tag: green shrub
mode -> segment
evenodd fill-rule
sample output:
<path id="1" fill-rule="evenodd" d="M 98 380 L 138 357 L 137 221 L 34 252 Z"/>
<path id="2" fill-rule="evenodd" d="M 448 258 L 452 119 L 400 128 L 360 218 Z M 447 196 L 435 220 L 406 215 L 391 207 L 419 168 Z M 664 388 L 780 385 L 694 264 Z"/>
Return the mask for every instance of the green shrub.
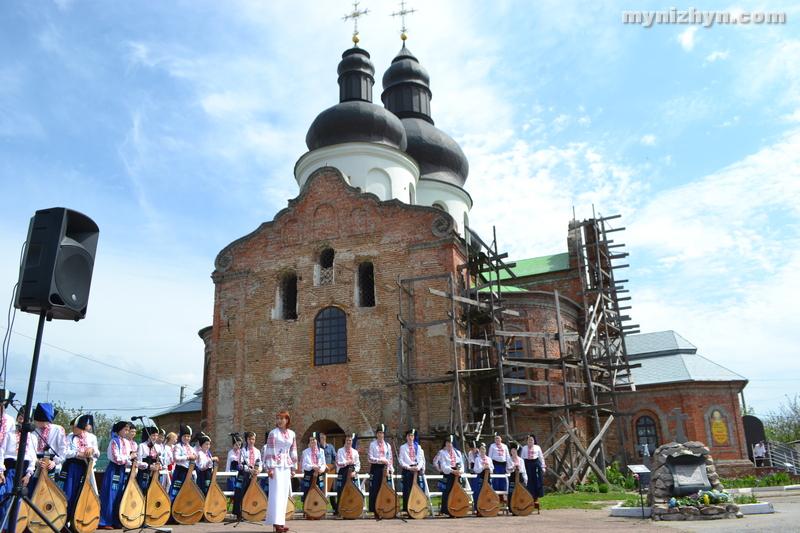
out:
<path id="1" fill-rule="evenodd" d="M 601 493 L 608 493 L 610 489 L 609 485 L 605 484 L 599 484 L 598 487 L 598 492 Z"/>
<path id="2" fill-rule="evenodd" d="M 620 504 L 621 507 L 635 507 L 648 506 L 647 501 L 639 496 L 629 496 L 625 501 Z"/>
<path id="3" fill-rule="evenodd" d="M 758 503 L 756 496 L 753 494 L 735 494 L 734 497 L 734 503 L 739 504 L 753 504 Z"/>

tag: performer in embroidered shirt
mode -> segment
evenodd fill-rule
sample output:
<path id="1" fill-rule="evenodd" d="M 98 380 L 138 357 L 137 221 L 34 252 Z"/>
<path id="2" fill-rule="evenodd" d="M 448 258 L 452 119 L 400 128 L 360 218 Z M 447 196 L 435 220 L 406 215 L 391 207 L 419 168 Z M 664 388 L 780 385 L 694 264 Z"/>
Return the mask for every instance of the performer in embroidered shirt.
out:
<path id="1" fill-rule="evenodd" d="M 543 454 L 541 449 L 538 445 L 535 436 L 531 434 L 527 438 L 527 445 L 522 448 L 520 455 L 524 462 L 524 466 L 527 474 L 527 480 L 526 487 L 534 499 L 534 501 L 538 506 L 538 500 L 543 494 L 543 478 L 546 471 L 546 466 Z"/>
<path id="2" fill-rule="evenodd" d="M 398 462 L 402 470 L 402 481 L 403 511 L 408 512 L 408 500 L 410 495 L 413 482 L 414 473 L 418 471 L 418 476 L 417 483 L 424 492 L 424 482 L 422 473 L 425 469 L 425 463 L 424 451 L 419 447 L 418 440 L 418 433 L 416 429 L 411 429 L 406 432 L 406 443 L 400 447 L 398 455 Z"/>
<path id="3" fill-rule="evenodd" d="M 16 421 L 6 410 L 15 394 L 5 389 L 0 389 L 0 449 L 2 449 L 3 442 L 7 433 L 15 428 L 16 428 Z M 4 475 L 0 480 L 0 498 L 6 495 L 6 485 Z M 3 459 L 0 456 L 0 461 Z"/>
<path id="4" fill-rule="evenodd" d="M 119 518 L 119 509 L 126 480 L 126 466 L 131 466 L 131 459 L 137 456 L 128 437 L 130 433 L 130 424 L 125 421 L 116 421 L 112 427 L 111 438 L 107 451 L 107 455 L 110 461 L 105 472 L 99 494 L 101 503 L 101 511 L 99 529 L 112 529 L 122 527 Z"/>
<path id="5" fill-rule="evenodd" d="M 65 459 L 66 451 L 66 435 L 63 427 L 52 423 L 58 411 L 54 409 L 52 403 L 38 403 L 34 411 L 33 418 L 36 427 L 35 434 L 37 438 L 37 463 L 55 482 L 56 476 L 60 470 L 60 466 Z M 34 476 L 28 487 L 29 494 L 33 494 L 37 480 Z M 48 458 L 45 469 L 44 458 Z"/>
<path id="6" fill-rule="evenodd" d="M 478 445 L 478 455 L 473 466 L 473 472 L 477 475 L 476 479 L 476 485 L 473 489 L 473 501 L 475 508 L 477 508 L 478 500 L 483 483 L 483 472 L 488 469 L 490 473 L 494 473 L 494 464 L 491 458 L 487 455 L 485 443 L 481 442 Z"/>
<path id="7" fill-rule="evenodd" d="M 480 455 L 478 442 L 473 440 L 474 441 L 469 441 L 470 449 L 467 455 L 467 471 L 474 473 L 475 462 Z M 477 500 L 480 486 L 477 477 L 469 477 L 468 481 L 473 494 L 473 499 Z"/>
<path id="8" fill-rule="evenodd" d="M 195 450 L 197 455 L 196 466 L 196 470 L 197 474 L 196 483 L 203 493 L 204 496 L 207 495 L 211 482 L 213 471 L 213 466 L 214 462 L 218 461 L 218 457 L 212 455 L 210 451 L 211 445 L 211 438 L 206 434 L 202 432 L 198 434 L 197 441 L 198 444 Z"/>
<path id="9" fill-rule="evenodd" d="M 457 476 L 462 475 L 464 470 L 464 460 L 463 456 L 456 446 L 456 441 L 454 435 L 450 435 L 444 439 L 441 456 L 440 465 L 445 478 L 446 486 L 442 494 L 442 512 L 453 517 L 448 511 L 446 503 L 454 485 Z"/>
<path id="10" fill-rule="evenodd" d="M 36 463 L 37 437 L 32 433 L 28 433 L 25 448 L 23 465 L 17 466 L 17 459 L 21 437 L 21 433 L 16 427 L 16 423 L 6 429 L 7 424 L 3 424 L 5 432 L 0 438 L 0 450 L 2 450 L 2 464 L 0 464 L 0 484 L 3 488 L 4 493 L 11 492 L 14 486 L 15 476 L 17 467 L 22 468 L 25 473 L 21 482 L 22 487 L 27 487 L 34 472 Z M 0 510 L 0 524 L 10 509 L 9 501 L 8 499 Z M 10 526 L 9 531 L 13 530 L 15 526 Z"/>
<path id="11" fill-rule="evenodd" d="M 272 524 L 275 531 L 283 532 L 290 530 L 285 525 L 286 504 L 291 490 L 291 480 L 297 468 L 298 457 L 295 433 L 290 429 L 291 419 L 290 414 L 286 411 L 282 411 L 276 414 L 276 428 L 269 433 L 264 456 L 264 461 L 269 477 L 269 498 L 266 524 Z"/>
<path id="12" fill-rule="evenodd" d="M 486 454 L 491 458 L 494 464 L 494 474 L 506 474 L 509 458 L 509 452 L 507 447 L 503 442 L 499 432 L 494 432 L 494 441 L 489 447 Z M 507 478 L 493 478 L 492 483 L 493 488 L 497 491 L 507 491 Z M 501 501 L 505 501 L 504 495 L 500 496 Z"/>
<path id="13" fill-rule="evenodd" d="M 137 482 L 144 493 L 146 493 L 150 483 L 153 478 L 158 476 L 159 467 L 163 450 L 163 446 L 158 443 L 158 427 L 143 427 L 142 434 L 142 441 L 138 446 L 138 465 Z"/>
<path id="14" fill-rule="evenodd" d="M 301 459 L 301 464 L 304 475 L 301 484 L 301 489 L 303 493 L 302 498 L 303 503 L 311 487 L 312 478 L 314 473 L 317 473 L 317 484 L 322 491 L 325 492 L 325 473 L 327 469 L 324 451 L 318 445 L 318 438 L 319 434 L 316 432 L 312 432 L 309 438 L 308 447 L 303 451 Z"/>
<path id="15" fill-rule="evenodd" d="M 228 451 L 226 462 L 226 471 L 231 472 L 238 472 L 241 459 L 242 438 L 237 432 L 230 435 L 232 439 L 232 449 Z M 236 476 L 228 476 L 226 483 L 226 491 L 235 491 L 236 483 Z M 233 503 L 235 496 L 232 496 L 231 499 Z"/>
<path id="16" fill-rule="evenodd" d="M 355 479 L 359 472 L 361 467 L 359 453 L 356 448 L 358 437 L 356 433 L 350 433 L 346 435 L 344 446 L 338 450 L 337 455 L 336 464 L 338 468 L 336 484 L 337 497 L 337 501 L 341 503 L 341 495 L 347 481 L 356 483 Z"/>
<path id="17" fill-rule="evenodd" d="M 175 465 L 173 475 L 172 484 L 169 493 L 171 501 L 176 497 L 187 475 L 190 461 L 194 461 L 198 458 L 194 449 L 190 444 L 193 437 L 193 431 L 191 427 L 187 425 L 181 424 L 179 432 L 179 442 L 173 446 L 173 459 Z"/>
<path id="18" fill-rule="evenodd" d="M 508 472 L 511 474 L 519 470 L 522 484 L 527 488 L 528 478 L 525 466 L 524 460 L 518 455 L 519 447 L 518 443 L 512 443 L 508 445 L 510 456 L 508 466 Z M 510 502 L 515 486 L 510 479 L 509 486 L 509 500 Z"/>
<path id="19" fill-rule="evenodd" d="M 256 477 L 262 470 L 262 452 L 255 445 L 257 435 L 253 432 L 247 431 L 244 435 L 245 446 L 241 450 L 235 489 L 233 513 L 238 517 L 241 517 L 241 505 L 242 499 L 248 488 L 251 482 L 258 482 Z"/>
<path id="20" fill-rule="evenodd" d="M 165 474 L 162 474 L 160 481 L 165 490 L 169 493 L 171 487 L 174 468 L 175 464 L 174 457 L 174 446 L 178 440 L 178 435 L 172 431 L 164 435 L 162 453 L 161 457 L 162 469 L 169 471 Z"/>
<path id="21" fill-rule="evenodd" d="M 323 450 L 325 457 L 325 461 L 327 466 L 325 488 L 326 486 L 326 493 L 335 483 L 335 477 L 331 482 L 327 481 L 329 475 L 335 476 L 337 472 L 336 465 L 336 460 L 337 452 L 334 446 L 327 442 L 327 437 L 325 433 L 319 431 L 319 447 Z M 332 508 L 334 511 L 333 515 L 338 515 L 338 504 L 336 496 L 331 496 L 329 500 Z"/>
<path id="22" fill-rule="evenodd" d="M 83 414 L 75 418 L 70 422 L 71 432 L 67 437 L 67 447 L 64 460 L 59 478 L 60 483 L 68 500 L 68 516 L 73 517 L 82 484 L 88 468 L 87 460 L 91 458 L 95 459 L 100 458 L 97 437 L 85 429 L 90 426 L 91 416 Z"/>
<path id="23" fill-rule="evenodd" d="M 388 469 L 390 476 L 394 472 L 391 446 L 385 440 L 386 424 L 379 424 L 376 429 L 376 435 L 377 439 L 370 444 L 368 454 L 368 459 L 371 464 L 370 470 L 369 501 L 369 511 L 375 513 L 376 501 L 380 487 L 383 481 L 384 469 Z M 374 514 L 375 520 L 380 518 L 377 514 Z"/>

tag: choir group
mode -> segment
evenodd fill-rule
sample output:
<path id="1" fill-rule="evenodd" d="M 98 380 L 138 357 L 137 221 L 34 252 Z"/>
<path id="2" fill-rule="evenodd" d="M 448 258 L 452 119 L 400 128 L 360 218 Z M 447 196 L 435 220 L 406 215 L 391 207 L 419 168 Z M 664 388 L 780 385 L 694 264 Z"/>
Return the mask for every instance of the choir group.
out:
<path id="1" fill-rule="evenodd" d="M 232 448 L 227 454 L 226 469 L 237 474 L 228 478 L 226 489 L 232 493 L 233 515 L 243 520 L 242 503 L 258 490 L 268 502 L 263 519 L 277 531 L 286 531 L 286 501 L 290 499 L 292 476 L 302 472 L 300 487 L 305 508 L 314 497 L 314 505 L 321 506 L 323 517 L 330 502 L 334 515 L 350 518 L 363 515 L 364 496 L 356 484 L 361 468 L 357 434 L 347 434 L 340 450 L 335 450 L 323 433 L 312 432 L 299 459 L 295 432 L 291 430 L 291 415 L 284 411 L 276 415 L 276 427 L 266 437 L 263 449 L 257 448 L 255 432 L 232 433 Z M 109 461 L 99 492 L 99 529 L 120 529 L 120 502 L 129 477 L 128 470 L 136 469 L 136 482 L 145 494 L 153 481 L 161 484 L 174 501 L 192 470 L 196 474 L 195 483 L 205 497 L 208 493 L 218 459 L 210 453 L 211 438 L 203 432 L 195 435 L 189 425 L 181 425 L 178 434 L 154 427 L 142 427 L 141 444 L 132 440 L 137 430 L 132 422 L 118 421 L 113 425 L 107 453 Z M 546 466 L 542 452 L 532 434 L 521 449 L 514 442 L 508 447 L 497 433 L 491 445 L 473 441 L 465 458 L 454 436 L 448 436 L 431 462 L 431 467 L 441 474 L 442 512 L 453 518 L 465 515 L 453 501 L 457 499 L 454 491 L 463 492 L 461 476 L 469 472 L 477 475 L 468 479 L 477 513 L 492 517 L 481 506 L 478 496 L 497 491 L 509 494 L 509 510 L 515 492 L 528 494 L 537 510 Z M 62 489 L 67 502 L 67 518 L 72 519 L 80 490 L 90 466 L 100 453 L 91 415 L 80 415 L 71 421 L 69 434 L 53 422 L 56 413 L 51 403 L 39 403 L 32 414 L 36 430 L 28 435 L 22 484 L 32 492 L 43 471 Z M 397 469 L 401 475 L 402 511 L 415 519 L 428 515 L 425 477 L 426 459 L 415 428 L 405 433 L 406 442 L 395 451 L 387 439 L 387 427 L 380 423 L 368 448 L 369 472 L 368 509 L 376 519 L 394 516 L 399 506 L 387 511 L 399 497 L 389 485 Z M 15 420 L 4 411 L 0 421 L 0 439 L 4 460 L 0 468 L 0 496 L 13 488 L 20 434 Z M 335 495 L 327 500 L 326 474 L 336 474 Z M 262 471 L 267 474 L 261 482 L 255 481 Z M 0 518 L 8 512 L 7 504 L 0 512 Z M 493 490 L 483 489 L 485 479 Z M 308 518 L 321 516 L 307 511 Z"/>

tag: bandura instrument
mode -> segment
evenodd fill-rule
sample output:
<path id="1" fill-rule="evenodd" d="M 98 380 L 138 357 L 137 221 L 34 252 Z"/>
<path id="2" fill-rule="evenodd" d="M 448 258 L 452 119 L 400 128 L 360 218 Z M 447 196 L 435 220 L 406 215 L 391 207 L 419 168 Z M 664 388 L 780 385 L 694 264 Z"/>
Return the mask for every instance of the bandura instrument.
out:
<path id="1" fill-rule="evenodd" d="M 249 486 L 242 497 L 241 508 L 241 518 L 248 521 L 259 522 L 263 521 L 266 517 L 268 501 L 266 496 L 259 484 L 257 476 L 251 476 Z"/>
<path id="2" fill-rule="evenodd" d="M 462 517 L 466 515 L 469 509 L 470 500 L 468 495 L 460 483 L 460 475 L 455 475 L 453 482 L 453 486 L 450 491 L 446 507 L 449 514 L 456 517 Z"/>
<path id="3" fill-rule="evenodd" d="M 178 493 L 175 498 L 172 505 L 172 516 L 174 520 L 180 524 L 189 525 L 197 523 L 203 516 L 204 497 L 201 491 L 192 478 L 195 465 L 195 461 L 189 461 L 190 466 Z"/>
<path id="4" fill-rule="evenodd" d="M 87 468 L 73 515 L 70 520 L 72 529 L 77 533 L 93 533 L 98 527 L 100 518 L 101 506 L 94 481 L 94 459 L 89 457 Z"/>
<path id="5" fill-rule="evenodd" d="M 311 479 L 311 486 L 305 499 L 303 507 L 303 512 L 307 519 L 320 519 L 326 516 L 328 502 L 326 497 L 318 485 L 318 473 L 314 472 Z"/>
<path id="6" fill-rule="evenodd" d="M 38 517 L 35 512 L 31 510 L 29 505 L 25 500 L 20 501 L 17 513 L 16 522 L 15 533 L 24 533 L 27 529 L 29 522 L 29 516 L 34 516 Z"/>
<path id="7" fill-rule="evenodd" d="M 500 499 L 496 492 L 491 485 L 489 468 L 486 468 L 483 473 L 483 482 L 477 501 L 476 507 L 478 514 L 482 516 L 493 517 L 499 513 L 500 507 Z"/>
<path id="8" fill-rule="evenodd" d="M 396 516 L 399 511 L 399 498 L 397 494 L 389 484 L 388 481 L 389 470 L 387 465 L 383 470 L 383 477 L 381 485 L 376 498 L 375 511 L 378 516 L 382 518 L 392 518 Z"/>
<path id="9" fill-rule="evenodd" d="M 286 511 L 285 516 L 285 520 L 292 520 L 294 516 L 296 508 L 296 503 L 293 497 L 290 495 L 287 500 Z"/>
<path id="10" fill-rule="evenodd" d="M 217 462 L 213 462 L 213 471 L 209 488 L 205 498 L 203 513 L 205 520 L 212 523 L 218 523 L 224 520 L 227 513 L 227 499 L 217 483 Z"/>
<path id="11" fill-rule="evenodd" d="M 361 516 L 364 509 L 364 502 L 365 498 L 363 494 L 356 484 L 349 477 L 345 481 L 341 496 L 339 500 L 338 511 L 341 516 L 346 519 L 353 519 Z M 349 476 L 351 469 L 345 474 Z"/>
<path id="12" fill-rule="evenodd" d="M 158 478 L 159 471 L 157 470 L 150 473 L 150 480 L 145 499 L 145 525 L 153 527 L 159 527 L 165 525 L 169 520 L 171 509 L 171 503 L 168 494 Z M 160 464 L 158 463 L 160 470 Z"/>
<path id="13" fill-rule="evenodd" d="M 144 495 L 136 482 L 136 478 L 138 461 L 133 459 L 129 476 L 120 502 L 119 513 L 119 519 L 121 524 L 124 529 L 134 529 L 139 528 L 144 524 L 145 514 Z"/>
<path id="14" fill-rule="evenodd" d="M 517 516 L 526 516 L 532 513 L 535 507 L 533 497 L 521 481 L 519 469 L 514 474 L 511 488 L 511 496 L 509 502 L 509 509 L 511 513 Z"/>
<path id="15" fill-rule="evenodd" d="M 428 508 L 427 499 L 423 491 L 418 484 L 418 471 L 415 471 L 407 505 L 406 505 L 409 516 L 415 519 L 421 519 L 426 517 L 428 513 Z"/>
<path id="16" fill-rule="evenodd" d="M 44 468 L 37 468 L 36 476 L 38 480 L 31 498 L 33 505 L 40 510 L 51 523 L 60 531 L 66 523 L 68 501 L 63 492 L 47 474 L 48 468 Z M 29 512 L 27 527 L 34 533 L 43 533 L 52 531 L 48 525 L 34 512 Z M 44 458 L 45 465 L 49 464 L 49 460 Z"/>

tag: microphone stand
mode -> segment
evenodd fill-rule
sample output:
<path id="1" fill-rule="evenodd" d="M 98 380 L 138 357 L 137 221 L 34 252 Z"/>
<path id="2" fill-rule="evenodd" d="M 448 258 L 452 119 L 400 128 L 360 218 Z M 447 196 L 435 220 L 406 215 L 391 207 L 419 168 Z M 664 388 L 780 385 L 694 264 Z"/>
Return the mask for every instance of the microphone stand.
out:
<path id="1" fill-rule="evenodd" d="M 19 431 L 19 442 L 14 475 L 14 483 L 11 492 L 5 495 L 0 503 L 0 508 L 10 502 L 9 510 L 0 526 L 0 530 L 6 530 L 9 523 L 16 529 L 19 513 L 19 505 L 23 501 L 41 518 L 54 533 L 61 533 L 31 501 L 28 497 L 28 491 L 27 487 L 22 486 L 24 463 L 28 442 L 28 436 L 32 432 L 30 418 L 30 406 L 32 405 L 37 373 L 44 326 L 46 318 L 46 309 L 42 309 L 39 317 L 26 399 L 26 403 L 23 407 L 23 422 Z"/>

